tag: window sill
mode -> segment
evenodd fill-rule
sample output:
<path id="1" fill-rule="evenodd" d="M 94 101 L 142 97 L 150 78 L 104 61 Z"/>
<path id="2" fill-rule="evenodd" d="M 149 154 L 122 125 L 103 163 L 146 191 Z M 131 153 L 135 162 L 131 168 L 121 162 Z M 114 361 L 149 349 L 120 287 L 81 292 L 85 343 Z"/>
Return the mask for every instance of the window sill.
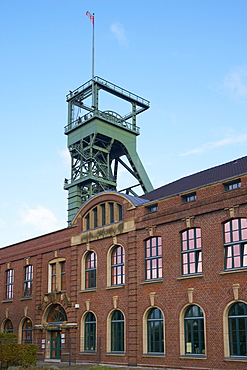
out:
<path id="1" fill-rule="evenodd" d="M 5 299 L 0 302 L 3 303 L 13 302 L 13 299 Z"/>
<path id="2" fill-rule="evenodd" d="M 143 281 L 140 283 L 141 285 L 146 284 L 156 283 L 160 283 L 164 281 L 164 279 L 162 278 L 158 279 L 152 279 Z"/>
<path id="3" fill-rule="evenodd" d="M 24 297 L 20 298 L 21 301 L 25 300 L 29 300 L 34 298 L 31 296 L 26 296 L 28 297 Z"/>
<path id="4" fill-rule="evenodd" d="M 95 355 L 98 353 L 95 351 L 83 351 L 78 353 L 80 354 L 78 355 Z"/>
<path id="5" fill-rule="evenodd" d="M 125 356 L 125 352 L 110 352 L 106 353 L 106 355 L 115 356 Z"/>
<path id="6" fill-rule="evenodd" d="M 125 284 L 121 285 L 117 285 L 109 286 L 105 288 L 106 290 L 115 289 L 120 289 L 125 287 Z"/>
<path id="7" fill-rule="evenodd" d="M 66 290 L 59 290 L 57 291 L 50 291 L 43 294 L 46 296 L 53 294 L 61 294 L 66 293 Z"/>
<path id="8" fill-rule="evenodd" d="M 142 354 L 142 357 L 165 357 L 167 356 L 163 353 L 157 353 L 153 352 L 155 353 L 150 353 Z"/>
<path id="9" fill-rule="evenodd" d="M 84 293 L 91 292 L 95 292 L 96 290 L 96 288 L 92 288 L 90 289 L 80 290 L 79 293 Z"/>
<path id="10" fill-rule="evenodd" d="M 204 274 L 200 273 L 196 274 L 192 274 L 184 275 L 177 277 L 177 280 L 180 280 L 194 278 L 203 278 L 204 276 Z"/>
<path id="11" fill-rule="evenodd" d="M 207 359 L 207 356 L 204 354 L 187 354 L 185 355 L 180 355 L 179 358 L 182 359 L 199 359 L 203 360 Z"/>
<path id="12" fill-rule="evenodd" d="M 222 271 L 219 272 L 220 275 L 222 275 L 236 273 L 247 272 L 247 268 L 240 268 L 238 269 L 234 269 Z"/>
<path id="13" fill-rule="evenodd" d="M 225 357 L 224 360 L 225 361 L 242 362 L 247 362 L 247 356 L 233 356 L 231 357 Z"/>

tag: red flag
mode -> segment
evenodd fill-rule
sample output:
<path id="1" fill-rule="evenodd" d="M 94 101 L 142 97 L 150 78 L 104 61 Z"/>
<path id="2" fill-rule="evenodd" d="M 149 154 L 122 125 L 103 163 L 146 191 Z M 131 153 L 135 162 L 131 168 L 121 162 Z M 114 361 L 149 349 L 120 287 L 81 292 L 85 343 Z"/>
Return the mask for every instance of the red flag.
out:
<path id="1" fill-rule="evenodd" d="M 89 18 L 91 21 L 93 25 L 94 23 L 94 17 L 91 13 L 87 11 L 86 14 Z"/>

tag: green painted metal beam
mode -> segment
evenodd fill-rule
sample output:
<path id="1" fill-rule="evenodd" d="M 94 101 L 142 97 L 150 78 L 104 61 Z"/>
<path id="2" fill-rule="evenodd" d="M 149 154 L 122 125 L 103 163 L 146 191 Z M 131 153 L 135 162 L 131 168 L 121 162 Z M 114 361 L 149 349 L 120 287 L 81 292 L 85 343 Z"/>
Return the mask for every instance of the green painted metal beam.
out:
<path id="1" fill-rule="evenodd" d="M 113 190 L 117 190 L 118 163 L 122 164 L 138 183 L 133 186 L 140 186 L 145 194 L 153 189 L 151 182 L 139 157 L 136 150 L 136 138 L 140 133 L 139 127 L 136 124 L 136 118 L 138 114 L 149 108 L 150 104 L 148 101 L 99 77 L 95 77 L 67 95 L 68 109 L 68 123 L 64 130 L 67 137 L 67 143 L 71 158 L 71 178 L 65 181 L 64 188 L 69 191 L 68 200 L 68 222 L 70 223 L 78 210 L 85 201 L 92 196 L 102 191 Z M 101 90 L 122 99 L 131 104 L 131 112 L 122 116 L 113 110 L 107 110 L 103 111 L 99 110 L 100 97 L 99 97 Z M 121 158 L 126 157 L 130 165 L 127 165 Z M 88 99 L 92 98 L 92 106 L 88 105 Z M 129 186 L 128 191 L 134 193 Z"/>

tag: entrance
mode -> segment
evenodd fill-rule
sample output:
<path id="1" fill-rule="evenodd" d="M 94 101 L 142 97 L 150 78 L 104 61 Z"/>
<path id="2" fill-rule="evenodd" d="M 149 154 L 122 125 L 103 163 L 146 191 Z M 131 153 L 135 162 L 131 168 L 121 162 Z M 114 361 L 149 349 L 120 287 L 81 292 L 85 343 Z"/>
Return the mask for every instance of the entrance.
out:
<path id="1" fill-rule="evenodd" d="M 50 357 L 50 359 L 56 360 L 60 360 L 61 358 L 61 346 L 62 348 L 61 342 L 63 342 L 63 346 L 64 346 L 65 340 L 65 334 L 61 334 L 61 328 L 64 322 L 67 322 L 67 316 L 65 311 L 61 305 L 59 304 L 52 304 L 49 308 L 47 313 L 47 317 L 46 320 L 48 324 L 46 327 L 47 333 L 47 338 L 50 342 L 50 351 L 47 347 L 47 351 L 46 356 Z M 60 338 L 62 337 L 63 339 Z"/>
<path id="2" fill-rule="evenodd" d="M 55 331 L 55 330 L 50 332 L 50 358 L 53 359 L 61 359 L 61 338 L 60 331 Z"/>

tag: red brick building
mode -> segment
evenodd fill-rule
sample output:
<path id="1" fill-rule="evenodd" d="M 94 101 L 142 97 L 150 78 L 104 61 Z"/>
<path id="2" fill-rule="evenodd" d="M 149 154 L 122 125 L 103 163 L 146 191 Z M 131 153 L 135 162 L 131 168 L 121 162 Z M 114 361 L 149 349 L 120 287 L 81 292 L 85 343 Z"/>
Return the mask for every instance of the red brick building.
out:
<path id="1" fill-rule="evenodd" d="M 20 341 L 37 343 L 39 359 L 59 361 L 73 360 L 77 362 L 148 366 L 188 369 L 246 369 L 247 361 L 247 157 L 239 159 L 186 177 L 148 193 L 140 198 L 115 192 L 104 192 L 92 197 L 83 205 L 74 218 L 71 227 L 0 249 L 1 303 L 0 317 L 1 329 L 17 332 Z"/>

